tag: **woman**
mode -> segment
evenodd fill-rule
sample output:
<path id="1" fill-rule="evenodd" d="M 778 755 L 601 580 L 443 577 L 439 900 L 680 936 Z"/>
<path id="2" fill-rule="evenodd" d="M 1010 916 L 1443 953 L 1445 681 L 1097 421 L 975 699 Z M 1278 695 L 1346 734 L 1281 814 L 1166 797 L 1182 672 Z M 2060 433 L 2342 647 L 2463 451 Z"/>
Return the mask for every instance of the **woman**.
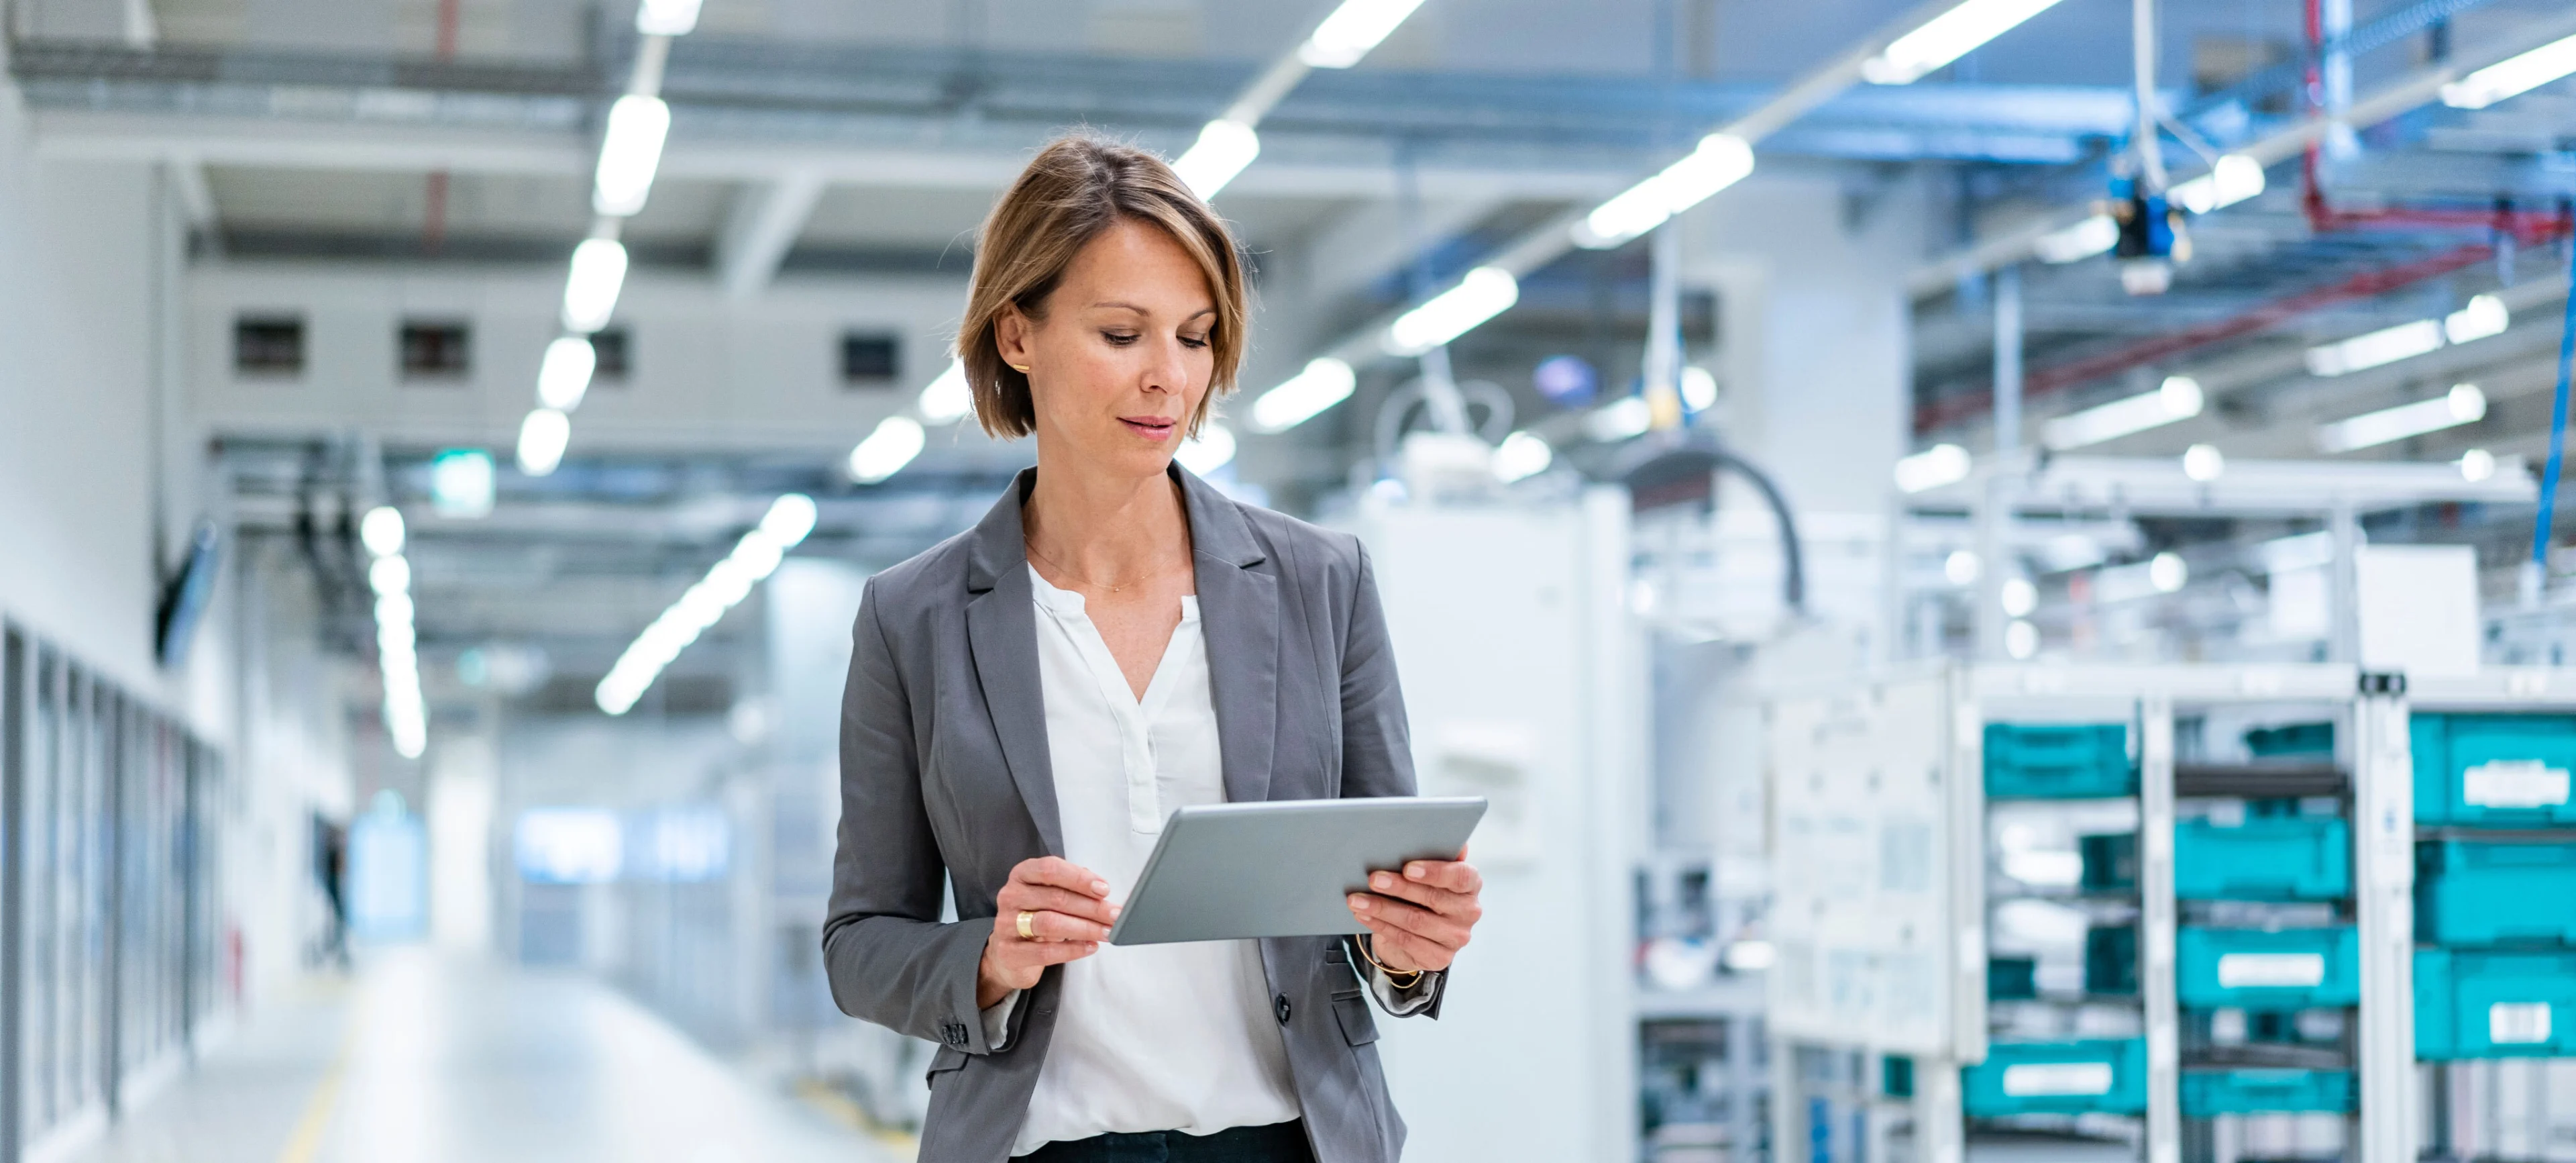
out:
<path id="1" fill-rule="evenodd" d="M 1175 449 L 1233 384 L 1245 344 L 1245 287 L 1237 249 L 1221 222 L 1157 157 L 1125 146 L 1072 137 L 1042 150 L 983 225 L 959 348 L 982 427 L 998 437 L 1035 436 L 1037 460 L 975 528 L 873 578 L 859 611 L 844 711 L 841 822 L 824 946 L 831 988 L 844 1012 L 938 1043 L 919 1158 L 926 1163 L 1161 1161 L 1395 1163 L 1405 1132 L 1386 1095 L 1366 994 L 1394 1015 L 1437 1014 L 1447 969 L 1477 920 L 1480 877 L 1465 862 L 1416 862 L 1349 901 L 1367 935 L 1108 948 L 1102 942 L 1169 812 L 1194 803 L 1413 794 L 1406 721 L 1369 564 L 1356 540 L 1232 501 L 1171 463 Z M 945 887 L 959 919 L 942 921 Z"/>

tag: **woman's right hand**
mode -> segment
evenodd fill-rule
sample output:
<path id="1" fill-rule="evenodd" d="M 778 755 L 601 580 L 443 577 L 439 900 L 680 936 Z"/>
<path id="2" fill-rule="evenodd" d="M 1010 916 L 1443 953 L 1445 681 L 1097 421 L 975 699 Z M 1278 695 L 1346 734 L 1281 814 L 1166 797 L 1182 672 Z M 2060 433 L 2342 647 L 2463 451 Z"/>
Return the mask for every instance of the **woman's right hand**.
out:
<path id="1" fill-rule="evenodd" d="M 1095 873 L 1050 855 L 1020 862 L 997 897 L 997 915 L 979 966 L 977 1005 L 988 1009 L 1014 991 L 1035 987 L 1046 967 L 1080 959 L 1096 952 L 1121 910 L 1106 900 L 1110 885 Z M 1019 916 L 1028 912 L 1034 939 L 1020 936 Z"/>

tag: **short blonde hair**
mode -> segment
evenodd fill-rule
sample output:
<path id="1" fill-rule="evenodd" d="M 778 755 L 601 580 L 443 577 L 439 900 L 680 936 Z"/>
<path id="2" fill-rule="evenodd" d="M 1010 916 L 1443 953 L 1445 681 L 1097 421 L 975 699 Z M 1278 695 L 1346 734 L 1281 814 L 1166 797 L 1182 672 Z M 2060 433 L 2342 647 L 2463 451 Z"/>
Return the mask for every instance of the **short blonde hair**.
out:
<path id="1" fill-rule="evenodd" d="M 1159 157 L 1141 149 L 1084 135 L 1062 137 L 1042 149 L 995 205 L 980 230 L 967 310 L 957 344 L 979 425 L 992 436 L 1015 439 L 1034 430 L 1035 416 L 1028 377 L 1004 363 L 997 347 L 998 322 L 1014 305 L 1032 321 L 1043 320 L 1048 299 L 1081 249 L 1121 221 L 1145 222 L 1164 231 L 1199 265 L 1214 299 L 1217 317 L 1208 337 L 1214 365 L 1210 383 L 1188 422 L 1187 434 L 1196 435 L 1217 398 L 1233 389 L 1245 350 L 1246 290 L 1240 250 L 1224 223 Z"/>

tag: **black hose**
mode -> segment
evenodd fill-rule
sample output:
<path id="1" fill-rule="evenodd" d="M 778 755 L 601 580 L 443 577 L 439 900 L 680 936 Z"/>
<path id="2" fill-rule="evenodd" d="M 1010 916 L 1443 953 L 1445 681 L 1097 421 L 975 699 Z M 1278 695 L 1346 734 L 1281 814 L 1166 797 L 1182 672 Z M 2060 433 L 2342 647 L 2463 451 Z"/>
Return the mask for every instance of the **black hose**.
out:
<path id="1" fill-rule="evenodd" d="M 1778 525 L 1784 561 L 1783 602 L 1796 615 L 1807 614 L 1803 556 L 1793 511 L 1775 481 L 1757 465 L 1719 444 L 1712 435 L 1691 434 L 1672 442 L 1652 445 L 1616 476 L 1633 492 L 1693 476 L 1711 476 L 1720 471 L 1730 471 L 1752 483 L 1771 509 Z M 1714 504 L 1712 493 L 1703 504 Z"/>

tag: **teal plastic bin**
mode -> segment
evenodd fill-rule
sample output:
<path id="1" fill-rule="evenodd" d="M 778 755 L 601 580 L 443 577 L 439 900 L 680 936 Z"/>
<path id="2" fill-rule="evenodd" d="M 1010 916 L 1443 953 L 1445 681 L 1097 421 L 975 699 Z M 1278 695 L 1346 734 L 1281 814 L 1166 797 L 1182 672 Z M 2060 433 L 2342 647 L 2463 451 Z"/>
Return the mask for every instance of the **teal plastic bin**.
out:
<path id="1" fill-rule="evenodd" d="M 2030 1114 L 2143 1113 L 2146 1106 L 2146 1056 L 2144 1039 L 2104 1039 L 1990 1044 L 1985 1061 L 1962 1070 L 1963 1110 L 1971 1118 L 1996 1118 Z"/>
<path id="2" fill-rule="evenodd" d="M 2427 944 L 2446 946 L 2552 945 L 2576 944 L 2576 844 L 2525 844 L 2446 840 L 2419 845 L 2415 896 L 2417 940 Z"/>
<path id="3" fill-rule="evenodd" d="M 2127 724 L 2034 724 L 1988 723 L 1983 732 L 1984 784 L 1988 798 L 2084 799 L 2125 797 L 2136 793 L 2136 769 L 2127 747 Z"/>
<path id="4" fill-rule="evenodd" d="M 2208 1071 L 2186 1071 L 2180 1076 L 2179 1099 L 2184 1117 L 2205 1118 L 2221 1115 L 2352 1111 L 2356 1104 L 2356 1077 L 2351 1071 L 2283 1069 L 2235 1069 Z"/>
<path id="5" fill-rule="evenodd" d="M 2080 888 L 2087 893 L 2113 893 L 2134 892 L 2137 887 L 2138 865 L 2137 836 L 2132 833 L 2092 834 L 2077 837 L 2081 865 Z"/>
<path id="6" fill-rule="evenodd" d="M 2344 818 L 2328 816 L 2256 816 L 2234 826 L 2221 826 L 2199 818 L 2177 822 L 2175 830 L 2175 895 L 2184 900 L 2331 900 L 2351 895 L 2350 829 Z"/>
<path id="7" fill-rule="evenodd" d="M 2462 951 L 2419 948 L 2414 961 L 2416 1056 L 2431 1061 L 2483 1058 L 2576 1056 L 2576 951 Z"/>
<path id="8" fill-rule="evenodd" d="M 2087 994 L 2099 996 L 2129 996 L 2138 994 L 2138 931 L 2133 925 L 2094 927 L 2088 930 L 2085 948 L 2085 989 Z"/>
<path id="9" fill-rule="evenodd" d="M 2282 725 L 2245 731 L 2243 739 L 2250 754 L 2257 759 L 2331 758 L 2335 750 L 2335 725 L 2330 721 Z"/>
<path id="10" fill-rule="evenodd" d="M 2359 1003 L 2357 931 L 2350 926 L 2272 930 L 2184 927 L 2177 932 L 2178 1000 L 2184 1007 L 2283 1010 L 2354 1005 Z"/>
<path id="11" fill-rule="evenodd" d="M 2576 715 L 2418 713 L 2410 718 L 2416 814 L 2419 823 L 2479 827 L 2547 828 L 2576 826 L 2576 797 L 2571 797 L 2571 772 L 2576 772 Z"/>
<path id="12" fill-rule="evenodd" d="M 2037 959 L 2030 957 L 1999 957 L 1990 958 L 1988 964 L 1987 998 L 1991 1001 L 2034 1000 L 2038 995 L 2036 980 Z"/>

